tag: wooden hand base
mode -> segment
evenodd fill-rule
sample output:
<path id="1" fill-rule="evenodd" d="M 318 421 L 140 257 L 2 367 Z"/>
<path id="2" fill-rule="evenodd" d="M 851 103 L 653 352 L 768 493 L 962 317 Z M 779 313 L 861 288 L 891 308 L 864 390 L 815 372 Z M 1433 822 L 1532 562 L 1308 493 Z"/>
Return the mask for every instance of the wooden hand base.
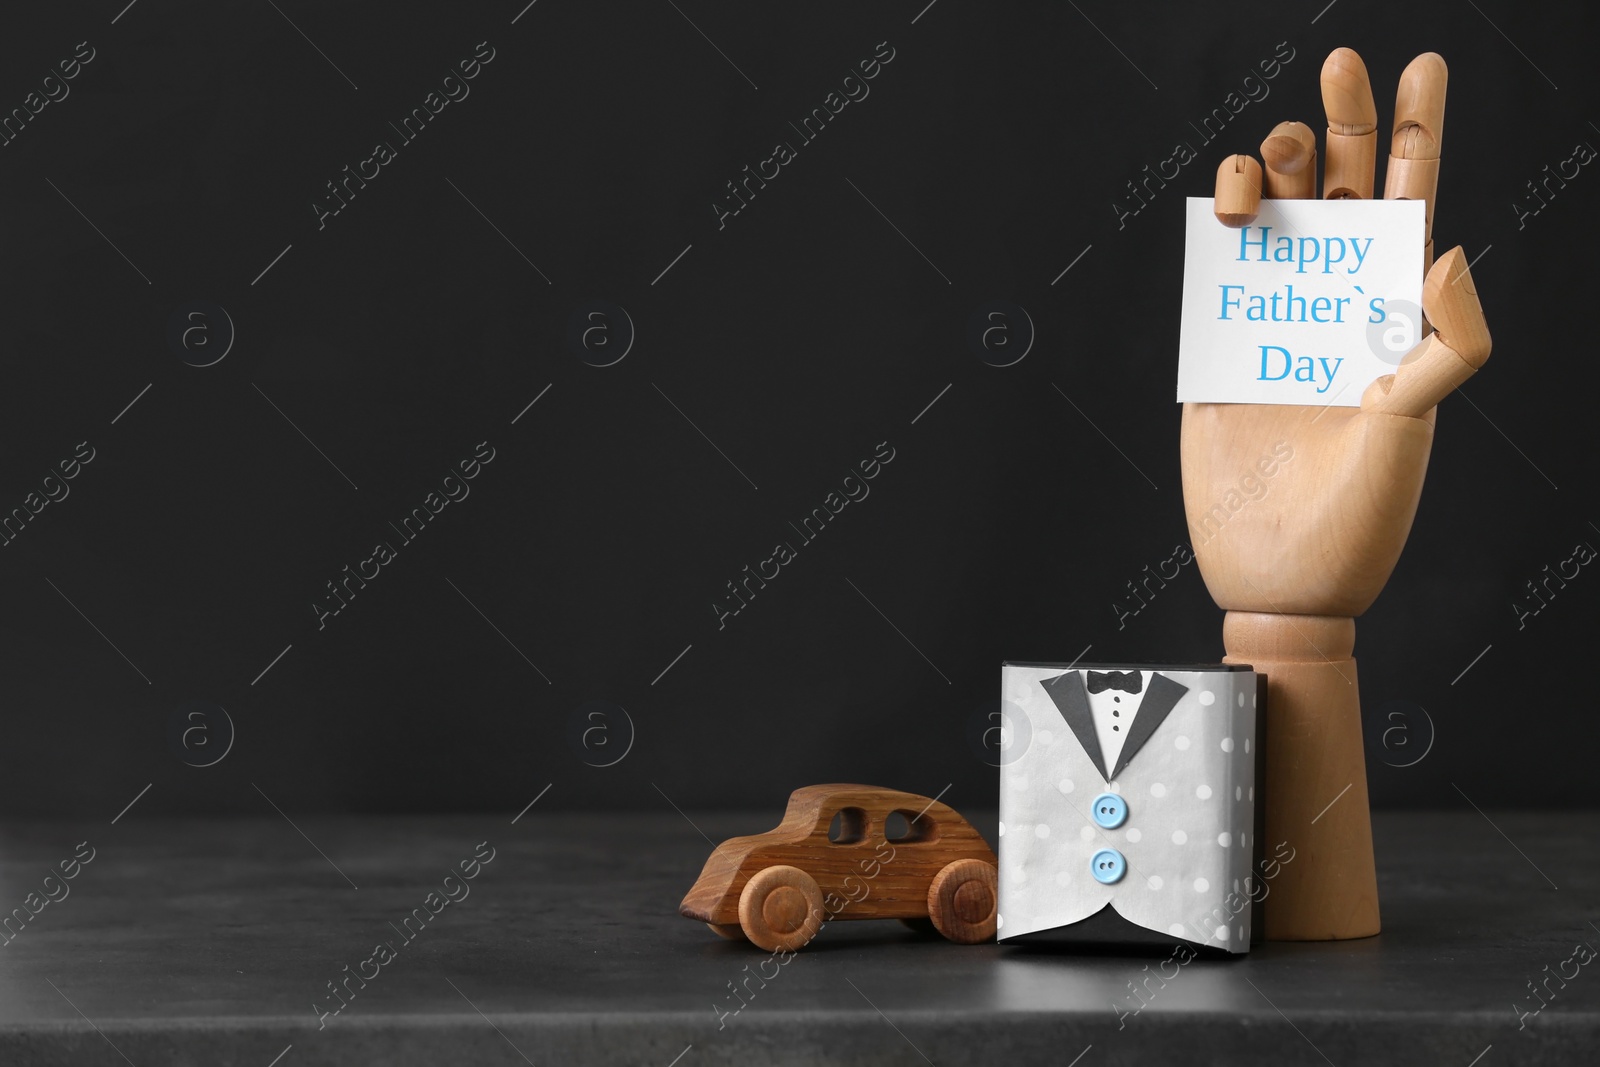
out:
<path id="1" fill-rule="evenodd" d="M 1355 626 L 1352 618 L 1229 611 L 1224 624 L 1225 662 L 1247 664 L 1268 676 L 1264 799 L 1266 836 L 1262 843 L 1266 855 L 1279 850 L 1293 858 L 1278 865 L 1265 885 L 1265 936 L 1270 940 L 1328 940 L 1366 937 L 1379 933 L 1380 925 L 1355 660 L 1352 656 Z"/>

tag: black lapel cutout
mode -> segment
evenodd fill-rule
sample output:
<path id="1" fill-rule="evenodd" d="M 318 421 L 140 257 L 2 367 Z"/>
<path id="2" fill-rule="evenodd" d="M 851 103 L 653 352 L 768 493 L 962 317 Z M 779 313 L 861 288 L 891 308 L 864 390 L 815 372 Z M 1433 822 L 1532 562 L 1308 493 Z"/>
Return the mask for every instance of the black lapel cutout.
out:
<path id="1" fill-rule="evenodd" d="M 1106 781 L 1110 781 L 1088 701 L 1082 671 L 1072 671 L 1041 681 L 1042 685 L 1077 738 L 1081 746 Z"/>
<path id="2" fill-rule="evenodd" d="M 1175 705 L 1189 688 L 1157 672 L 1152 672 L 1152 676 L 1121 751 L 1118 764 L 1112 777 L 1119 775 L 1162 723 Z"/>

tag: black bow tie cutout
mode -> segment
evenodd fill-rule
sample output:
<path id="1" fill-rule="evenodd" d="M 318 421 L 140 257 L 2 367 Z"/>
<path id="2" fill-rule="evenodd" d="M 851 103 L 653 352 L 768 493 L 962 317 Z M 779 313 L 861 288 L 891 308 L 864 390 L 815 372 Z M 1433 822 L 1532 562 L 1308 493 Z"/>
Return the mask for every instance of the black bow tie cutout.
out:
<path id="1" fill-rule="evenodd" d="M 1088 671 L 1086 687 L 1089 694 L 1097 694 L 1109 689 L 1119 690 L 1132 694 L 1139 694 L 1143 685 L 1141 675 L 1139 671 L 1120 672 L 1115 671 L 1105 672 Z"/>

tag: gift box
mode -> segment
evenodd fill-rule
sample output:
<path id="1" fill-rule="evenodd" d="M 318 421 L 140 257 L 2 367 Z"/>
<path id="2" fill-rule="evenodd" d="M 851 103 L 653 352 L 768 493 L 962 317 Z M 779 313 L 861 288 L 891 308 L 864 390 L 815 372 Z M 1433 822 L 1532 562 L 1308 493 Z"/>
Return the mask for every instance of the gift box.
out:
<path id="1" fill-rule="evenodd" d="M 1270 889 L 1263 878 L 1261 728 L 1265 721 L 1266 677 L 1240 665 L 1100 665 L 1006 662 L 1002 667 L 1002 715 L 1011 735 L 1007 758 L 1000 767 L 1000 803 L 998 941 L 1058 941 L 1171 946 L 1180 943 L 1233 953 L 1246 953 L 1262 928 L 1259 911 Z"/>

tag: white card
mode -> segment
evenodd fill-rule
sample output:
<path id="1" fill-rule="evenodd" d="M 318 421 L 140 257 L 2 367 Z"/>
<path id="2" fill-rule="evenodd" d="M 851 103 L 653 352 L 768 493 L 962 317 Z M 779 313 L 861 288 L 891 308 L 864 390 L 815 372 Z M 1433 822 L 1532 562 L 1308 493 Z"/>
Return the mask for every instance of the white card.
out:
<path id="1" fill-rule="evenodd" d="M 1420 339 L 1425 204 L 1417 200 L 1262 200 L 1259 217 L 1246 228 L 1228 227 L 1215 218 L 1212 198 L 1188 197 L 1177 400 L 1198 402 L 1357 406 L 1367 385 L 1392 372 Z"/>

